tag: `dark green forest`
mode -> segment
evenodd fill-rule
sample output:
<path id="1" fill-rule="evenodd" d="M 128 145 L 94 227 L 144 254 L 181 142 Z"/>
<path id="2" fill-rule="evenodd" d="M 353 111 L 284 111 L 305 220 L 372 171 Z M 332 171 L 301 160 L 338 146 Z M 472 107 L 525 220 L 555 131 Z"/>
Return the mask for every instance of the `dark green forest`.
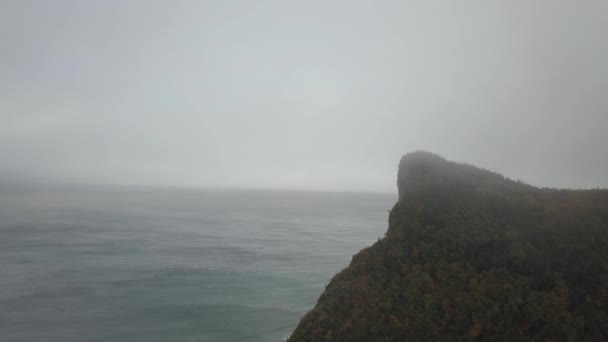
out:
<path id="1" fill-rule="evenodd" d="M 288 341 L 525 341 L 608 341 L 608 190 L 561 190 L 534 187 L 470 165 L 451 162 L 428 152 L 413 152 L 401 158 L 397 180 L 399 200 L 390 211 L 386 236 L 354 256 L 349 266 L 334 276 L 314 308 L 304 316 Z"/>

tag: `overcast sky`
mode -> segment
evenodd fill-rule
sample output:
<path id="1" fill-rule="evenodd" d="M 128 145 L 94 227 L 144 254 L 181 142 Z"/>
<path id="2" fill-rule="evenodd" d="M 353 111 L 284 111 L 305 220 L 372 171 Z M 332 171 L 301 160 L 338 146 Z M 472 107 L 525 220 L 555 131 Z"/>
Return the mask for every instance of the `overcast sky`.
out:
<path id="1" fill-rule="evenodd" d="M 54 182 L 144 184 L 192 186 L 275 188 L 395 192 L 396 167 L 402 154 L 420 149 L 436 152 L 449 159 L 472 163 L 539 186 L 570 187 L 608 187 L 608 1 L 296 1 L 61 1 L 2 0 L 0 4 L 0 179 Z"/>

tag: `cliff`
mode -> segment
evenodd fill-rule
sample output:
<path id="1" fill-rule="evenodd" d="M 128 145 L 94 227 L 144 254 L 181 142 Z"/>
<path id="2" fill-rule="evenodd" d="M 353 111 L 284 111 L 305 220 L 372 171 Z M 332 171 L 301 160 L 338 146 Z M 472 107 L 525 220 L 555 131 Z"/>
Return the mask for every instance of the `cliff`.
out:
<path id="1" fill-rule="evenodd" d="M 397 180 L 399 199 L 390 212 L 386 237 L 355 255 L 348 267 L 334 276 L 315 306 L 301 321 L 288 341 L 386 341 L 523 340 L 556 341 L 608 340 L 608 190 L 565 190 L 537 188 L 470 165 L 455 163 L 428 152 L 413 152 L 401 158 Z"/>

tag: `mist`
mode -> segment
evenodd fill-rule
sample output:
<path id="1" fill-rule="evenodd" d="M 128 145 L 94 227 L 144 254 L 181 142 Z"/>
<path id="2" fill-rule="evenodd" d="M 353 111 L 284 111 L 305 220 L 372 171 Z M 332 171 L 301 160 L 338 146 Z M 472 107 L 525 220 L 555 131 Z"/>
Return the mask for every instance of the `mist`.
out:
<path id="1" fill-rule="evenodd" d="M 0 180 L 98 184 L 124 184 L 395 192 L 396 168 L 402 153 L 422 149 L 487 168 L 538 186 L 582 188 L 608 185 L 608 96 L 608 26 L 606 1 L 463 1 L 457 2 L 427 1 L 16 1 L 0 3 Z"/>

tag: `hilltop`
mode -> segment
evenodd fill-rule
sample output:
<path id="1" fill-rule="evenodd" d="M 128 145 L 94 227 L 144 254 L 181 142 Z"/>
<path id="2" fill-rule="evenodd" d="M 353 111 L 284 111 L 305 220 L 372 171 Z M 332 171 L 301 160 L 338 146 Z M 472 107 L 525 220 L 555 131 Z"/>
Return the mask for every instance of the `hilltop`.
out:
<path id="1" fill-rule="evenodd" d="M 538 188 L 471 165 L 452 162 L 432 153 L 418 151 L 405 155 L 400 161 L 397 182 L 399 199 L 390 212 L 386 236 L 354 256 L 349 266 L 333 277 L 313 309 L 304 317 L 288 341 L 385 341 L 522 340 L 561 341 L 608 340 L 608 190 L 567 190 Z"/>

